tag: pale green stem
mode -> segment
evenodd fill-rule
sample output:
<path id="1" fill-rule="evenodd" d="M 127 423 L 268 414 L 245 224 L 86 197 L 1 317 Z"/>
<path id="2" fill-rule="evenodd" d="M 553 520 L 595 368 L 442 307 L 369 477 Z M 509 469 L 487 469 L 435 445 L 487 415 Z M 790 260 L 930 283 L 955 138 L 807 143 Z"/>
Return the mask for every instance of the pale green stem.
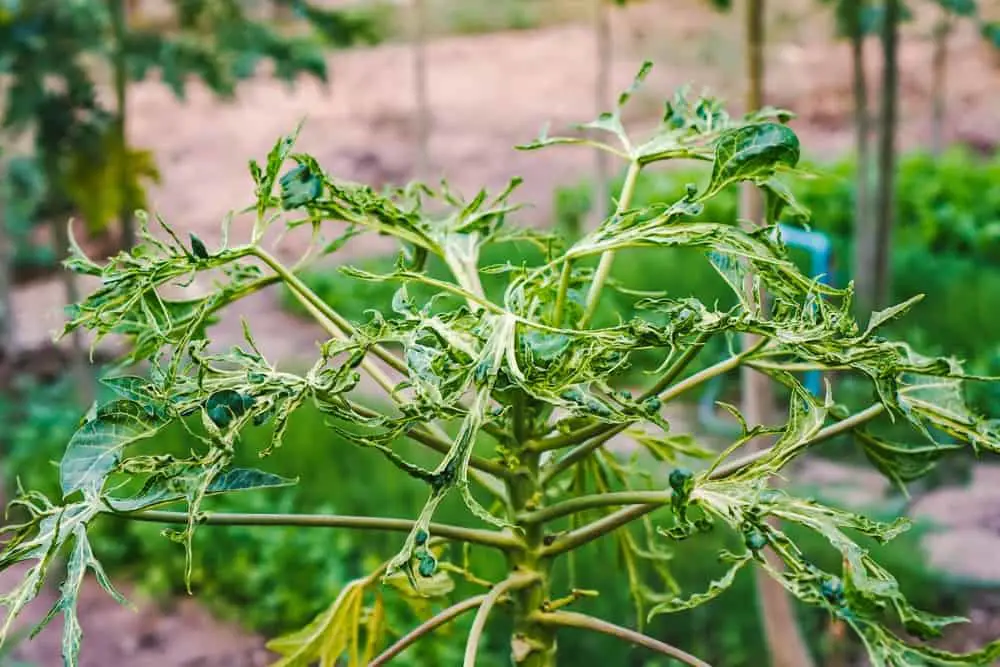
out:
<path id="1" fill-rule="evenodd" d="M 633 630 L 626 628 L 586 615 L 574 612 L 551 612 L 535 614 L 535 619 L 538 623 L 556 626 L 569 627 L 594 631 L 612 636 L 670 657 L 692 667 L 712 667 L 709 664 L 678 648 Z"/>
<path id="2" fill-rule="evenodd" d="M 626 423 L 611 426 L 598 435 L 594 436 L 574 448 L 563 457 L 545 468 L 541 476 L 541 484 L 543 485 L 577 463 L 583 460 L 613 437 L 625 431 L 631 424 Z M 608 425 L 600 424 L 607 427 Z"/>
<path id="3" fill-rule="evenodd" d="M 197 518 L 198 523 L 210 525 L 278 526 L 317 527 L 410 532 L 415 524 L 414 520 L 360 516 L 310 514 L 250 513 L 224 513 L 208 512 Z M 494 531 L 466 528 L 444 524 L 431 523 L 429 529 L 436 535 L 450 540 L 488 546 L 508 551 L 520 548 L 520 542 L 510 535 Z M 186 524 L 190 518 L 187 512 L 149 510 L 131 513 L 125 513 L 106 510 L 107 515 L 143 522 L 177 524 Z"/>
<path id="4" fill-rule="evenodd" d="M 386 664 L 409 647 L 431 632 L 461 615 L 475 608 L 480 607 L 486 598 L 486 594 L 471 597 L 447 608 L 418 626 L 397 641 L 369 663 L 368 667 L 380 667 Z"/>
<path id="5" fill-rule="evenodd" d="M 546 523 L 562 517 L 595 508 L 636 504 L 655 504 L 660 505 L 669 503 L 672 497 L 672 493 L 668 491 L 622 491 L 580 496 L 568 500 L 564 502 L 521 515 L 518 520 L 524 524 Z"/>
<path id="6" fill-rule="evenodd" d="M 610 273 L 614 260 L 615 252 L 610 250 L 602 253 L 598 267 L 593 277 L 593 281 L 587 296 L 584 314 L 577 326 L 582 329 L 587 325 L 596 311 L 604 285 Z M 630 207 L 635 187 L 642 165 L 637 159 L 630 163 L 615 214 L 620 214 Z"/>
<path id="7" fill-rule="evenodd" d="M 541 552 L 542 557 L 551 558 L 575 549 L 581 546 L 610 533 L 663 506 L 659 504 L 638 504 L 625 507 L 589 524 L 563 534 Z"/>
<path id="8" fill-rule="evenodd" d="M 463 663 L 463 667 L 475 667 L 479 644 L 490 612 L 500 598 L 510 591 L 520 589 L 533 583 L 540 578 L 536 572 L 531 574 L 515 575 L 497 584 L 484 598 L 477 613 L 467 639 Z"/>
<path id="9" fill-rule="evenodd" d="M 572 260 L 567 257 L 564 262 L 562 267 L 555 306 L 554 307 L 553 326 L 560 327 L 562 324 L 564 313 L 572 271 Z"/>

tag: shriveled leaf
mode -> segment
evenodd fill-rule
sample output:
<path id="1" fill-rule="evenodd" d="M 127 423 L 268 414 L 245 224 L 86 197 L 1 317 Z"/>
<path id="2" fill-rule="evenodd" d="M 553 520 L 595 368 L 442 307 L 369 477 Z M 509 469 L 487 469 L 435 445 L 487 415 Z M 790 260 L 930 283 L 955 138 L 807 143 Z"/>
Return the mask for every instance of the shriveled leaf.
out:
<path id="1" fill-rule="evenodd" d="M 905 492 L 905 484 L 926 475 L 933 469 L 939 460 L 953 451 L 961 449 L 961 445 L 929 443 L 920 445 L 891 442 L 862 430 L 854 433 L 867 458 L 875 467 L 901 490 Z"/>
<path id="2" fill-rule="evenodd" d="M 731 587 L 739 571 L 752 560 L 749 554 L 739 556 L 727 553 L 723 555 L 722 560 L 731 564 L 726 572 L 720 579 L 712 581 L 708 589 L 701 593 L 697 593 L 685 598 L 678 597 L 656 604 L 650 611 L 648 617 L 650 619 L 661 614 L 678 612 L 700 606 L 714 599 Z"/>

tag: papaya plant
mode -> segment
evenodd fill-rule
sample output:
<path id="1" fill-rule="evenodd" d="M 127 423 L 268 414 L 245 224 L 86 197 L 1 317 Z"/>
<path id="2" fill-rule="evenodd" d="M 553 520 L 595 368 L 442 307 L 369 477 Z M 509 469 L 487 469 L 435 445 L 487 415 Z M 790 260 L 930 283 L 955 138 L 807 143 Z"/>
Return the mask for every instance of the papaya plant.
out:
<path id="1" fill-rule="evenodd" d="M 684 611 L 718 597 L 744 568 L 761 568 L 798 599 L 828 611 L 858 633 L 874 666 L 985 665 L 1000 657 L 1000 641 L 963 655 L 921 643 L 961 619 L 921 612 L 904 599 L 895 578 L 850 536 L 856 532 L 886 542 L 909 527 L 905 518 L 885 523 L 802 498 L 777 481 L 795 461 L 834 437 L 851 435 L 879 470 L 900 483 L 913 479 L 961 442 L 979 452 L 1000 452 L 998 424 L 970 411 L 962 397 L 964 382 L 980 382 L 952 358 L 928 356 L 879 334 L 882 325 L 903 315 L 920 297 L 874 313 L 863 327 L 852 317 L 850 288 L 835 289 L 807 277 L 789 260 L 774 221 L 783 207 L 796 205 L 785 183 L 797 173 L 800 145 L 783 111 L 770 109 L 732 118 L 717 100 L 673 97 L 656 132 L 642 138 L 625 130 L 620 111 L 650 69 L 647 63 L 614 109 L 588 124 L 595 136 L 540 136 L 523 150 L 575 143 L 607 151 L 628 165 L 616 212 L 569 246 L 554 235 L 513 225 L 517 209 L 508 200 L 518 181 L 493 197 L 483 190 L 471 199 L 420 184 L 379 192 L 329 175 L 312 156 L 294 151 L 295 133 L 279 140 L 264 163 L 250 162 L 255 198 L 233 230 L 229 217 L 220 247 L 181 237 L 167 222 L 140 217 L 141 243 L 100 265 L 76 248 L 67 264 L 73 271 L 100 277 L 102 285 L 75 306 L 64 331 L 89 329 L 97 340 L 116 333 L 133 342 L 105 382 L 118 398 L 93 408 L 70 440 L 59 466 L 62 499 L 21 488 L 11 507 L 24 521 L 8 527 L 0 568 L 28 561 L 20 585 L 1 599 L 9 610 L 4 632 L 35 595 L 60 556 L 68 557 L 60 598 L 42 624 L 63 614 L 65 663 L 76 665 L 82 636 L 76 610 L 77 593 L 88 570 L 119 600 L 88 540 L 88 526 L 104 517 L 175 524 L 165 532 L 191 554 L 194 531 L 208 524 L 280 525 L 399 532 L 400 550 L 342 589 L 308 627 L 270 642 L 279 665 L 384 665 L 426 635 L 464 613 L 474 613 L 462 665 L 474 666 L 485 627 L 494 613 L 507 615 L 512 664 L 534 667 L 556 665 L 559 639 L 580 629 L 606 633 L 687 665 L 706 662 L 631 628 L 572 609 L 591 592 L 583 581 L 564 591 L 553 583 L 576 551 L 597 540 L 614 543 L 640 619 Z M 386 458 L 403 474 L 427 483 L 427 501 L 409 517 L 216 513 L 208 510 L 209 496 L 295 484 L 264 470 L 231 467 L 246 429 L 271 429 L 264 456 L 280 445 L 290 417 L 307 402 L 328 414 L 330 432 Z M 246 343 L 224 353 L 210 347 L 212 326 L 237 299 L 282 282 L 330 334 L 304 374 L 277 368 L 260 353 L 245 321 Z M 607 278 L 614 258 L 641 248 L 679 248 L 704 256 L 733 290 L 737 304 L 723 311 L 694 297 L 645 293 L 640 314 L 627 321 L 594 321 L 601 296 L 630 287 Z M 787 412 L 780 423 L 751 423 L 729 405 L 741 434 L 719 451 L 700 446 L 696 437 L 672 430 L 663 408 L 712 378 L 745 366 L 788 388 Z M 398 285 L 392 307 L 351 322 L 319 298 L 297 275 L 303 267 L 361 234 L 392 235 L 401 245 L 398 261 L 387 274 L 342 267 L 355 279 Z M 727 573 L 704 590 L 689 590 L 670 576 L 671 545 L 710 531 L 733 532 L 740 546 L 717 554 Z M 637 177 L 648 165 L 683 158 L 711 166 L 679 199 L 636 209 L 631 202 Z M 764 193 L 768 225 L 750 232 L 731 221 L 692 221 L 708 200 L 738 181 L 752 183 Z M 810 369 L 835 370 L 869 381 L 872 403 L 859 411 L 805 390 L 795 373 Z M 449 606 L 406 633 L 386 624 L 386 595 L 448 600 Z M 315 245 L 302 259 L 287 265 L 267 249 L 268 232 L 304 224 L 314 229 Z M 792 524 L 814 531 L 843 556 L 839 571 L 822 570 L 778 527 Z M 535 243 L 546 255 L 537 265 L 482 266 L 479 253 L 491 244 Z M 632 354 L 653 349 L 663 360 L 642 390 L 620 384 Z M 157 454 L 154 435 L 169 424 L 181 424 L 191 439 L 189 456 Z M 456 496 L 469 508 L 469 526 L 435 523 L 435 510 L 448 496 Z M 713 338 L 729 342 L 732 355 L 693 374 L 688 365 Z M 405 459 L 391 444 L 408 437 L 438 457 L 433 468 Z M 887 443 L 870 428 L 882 419 L 911 425 L 912 440 Z M 171 300 L 167 286 L 209 279 L 213 287 L 196 299 Z M 496 573 L 470 571 L 469 549 L 495 554 Z M 453 278 L 432 277 L 423 269 L 432 255 L 447 263 Z M 484 591 L 462 600 L 449 599 L 459 577 Z M 482 290 L 485 274 L 505 276 L 507 285 L 497 294 Z M 661 575 L 654 581 L 638 579 L 643 561 Z M 149 365 L 145 377 L 127 374 L 136 361 Z M 436 292 L 429 300 L 412 297 L 417 285 Z M 370 400 L 375 386 L 385 391 L 387 404 Z M 747 333 L 758 336 L 755 346 L 740 348 Z M 672 468 L 658 476 L 653 462 Z"/>

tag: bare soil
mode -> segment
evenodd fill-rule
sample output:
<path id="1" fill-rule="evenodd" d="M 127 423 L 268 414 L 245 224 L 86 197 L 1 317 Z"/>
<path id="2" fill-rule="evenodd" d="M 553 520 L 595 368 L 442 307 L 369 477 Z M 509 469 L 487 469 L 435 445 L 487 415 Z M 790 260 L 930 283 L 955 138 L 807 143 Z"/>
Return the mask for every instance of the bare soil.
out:
<path id="1" fill-rule="evenodd" d="M 135 86 L 130 99 L 131 141 L 156 152 L 164 179 L 151 193 L 152 208 L 183 233 L 194 232 L 212 247 L 220 241 L 220 224 L 226 213 L 250 203 L 251 183 L 246 166 L 249 158 L 263 158 L 276 138 L 306 118 L 300 149 L 315 154 L 328 170 L 349 179 L 377 183 L 407 181 L 415 163 L 411 53 L 402 44 L 334 53 L 330 59 L 333 80 L 329 88 L 305 81 L 292 90 L 263 76 L 244 85 L 234 103 L 221 103 L 196 86 L 182 104 L 154 81 Z M 581 22 L 538 30 L 441 39 L 429 45 L 430 93 L 434 120 L 431 150 L 434 170 L 468 194 L 484 185 L 499 190 L 513 175 L 526 178 L 520 199 L 534 204 L 524 219 L 542 225 L 549 219 L 553 187 L 576 182 L 591 171 L 593 156 L 572 147 L 525 154 L 511 147 L 534 137 L 547 121 L 556 127 L 593 117 L 594 41 L 585 16 Z M 616 51 L 611 74 L 616 87 L 626 86 L 644 57 L 658 63 L 631 116 L 639 126 L 654 120 L 663 100 L 678 84 L 693 83 L 738 101 L 741 67 L 738 16 L 715 15 L 702 0 L 650 1 L 617 13 L 614 23 Z M 793 0 L 774 8 L 770 21 L 768 101 L 800 114 L 793 123 L 810 158 L 831 158 L 851 149 L 851 69 L 846 45 L 832 41 L 830 19 L 818 3 Z M 87 582 L 83 595 L 84 664 L 172 667 L 249 666 L 262 664 L 261 641 L 213 620 L 186 599 L 167 612 L 143 603 L 138 614 L 119 607 Z M 937 534 L 928 545 L 932 562 L 954 572 L 1000 580 L 997 559 L 986 556 L 1000 548 L 996 467 L 984 468 L 972 487 L 924 497 L 916 510 L 954 528 Z M 959 30 L 952 42 L 947 80 L 949 107 L 946 138 L 990 151 L 1000 139 L 1000 63 L 969 25 Z M 905 147 L 925 146 L 929 137 L 930 49 L 926 16 L 907 28 L 901 55 L 902 66 L 900 143 Z M 247 317 L 264 352 L 276 360 L 309 359 L 324 333 L 280 309 L 275 291 L 248 298 L 236 308 Z M 32 348 L 62 326 L 64 298 L 58 281 L 48 280 L 26 285 L 15 294 L 16 336 L 19 343 Z M 18 650 L 19 655 L 42 667 L 58 666 L 58 626 Z M 385 239 L 369 237 L 344 249 L 344 260 L 388 251 Z M 217 343 L 228 346 L 242 339 L 237 317 L 216 327 Z M 303 251 L 305 238 L 292 234 L 284 240 L 279 255 L 290 260 Z M 863 478 L 842 470 L 814 470 L 820 481 L 833 474 L 856 484 Z M 883 489 L 875 482 L 861 484 L 866 498 L 878 499 Z M 38 613 L 55 599 L 46 589 Z M 877 68 L 869 67 L 871 82 L 877 81 Z M 235 234 L 247 233 L 238 220 Z"/>

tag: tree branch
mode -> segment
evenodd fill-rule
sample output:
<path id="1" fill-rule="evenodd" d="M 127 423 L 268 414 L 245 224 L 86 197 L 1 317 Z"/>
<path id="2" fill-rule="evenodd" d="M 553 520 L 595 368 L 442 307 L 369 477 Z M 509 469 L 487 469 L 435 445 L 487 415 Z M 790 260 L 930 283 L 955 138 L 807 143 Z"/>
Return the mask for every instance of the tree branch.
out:
<path id="1" fill-rule="evenodd" d="M 559 518 L 590 509 L 601 507 L 638 504 L 663 505 L 671 501 L 672 493 L 668 491 L 622 491 L 580 496 L 572 498 L 564 502 L 521 515 L 517 518 L 523 523 L 529 525 L 549 522 Z"/>
<path id="2" fill-rule="evenodd" d="M 597 618 L 574 612 L 537 613 L 533 619 L 542 624 L 591 630 L 621 639 L 675 659 L 692 667 L 712 667 L 709 664 L 678 648 L 630 629 L 619 626 Z"/>
<path id="3" fill-rule="evenodd" d="M 199 523 L 210 525 L 287 526 L 340 528 L 400 532 L 409 532 L 415 524 L 413 520 L 403 519 L 342 515 L 257 513 L 233 513 L 209 512 L 199 518 Z M 494 531 L 467 528 L 445 524 L 430 523 L 429 531 L 434 535 L 454 541 L 488 546 L 508 551 L 520 548 L 520 542 L 510 535 Z M 105 514 L 130 520 L 156 523 L 183 524 L 188 522 L 188 514 L 184 512 L 150 510 L 135 512 L 119 512 L 104 509 Z"/>
<path id="4" fill-rule="evenodd" d="M 462 601 L 445 609 L 412 630 L 397 641 L 369 663 L 368 667 L 381 667 L 426 635 L 443 625 L 472 609 L 480 606 L 487 599 L 487 594 L 482 594 Z"/>
<path id="5" fill-rule="evenodd" d="M 659 504 L 641 504 L 629 506 L 608 515 L 596 521 L 569 532 L 563 534 L 541 552 L 542 557 L 553 557 L 574 549 L 615 530 L 646 514 L 650 513 L 663 506 Z"/>
<path id="6" fill-rule="evenodd" d="M 476 658 L 480 639 L 483 632 L 490 612 L 498 600 L 509 591 L 522 588 L 536 581 L 540 576 L 536 573 L 512 576 L 496 585 L 484 598 L 475 617 L 472 627 L 468 636 L 464 656 L 463 667 L 475 667 Z"/>
<path id="7" fill-rule="evenodd" d="M 586 441 L 574 448 L 563 457 L 546 467 L 542 473 L 540 483 L 543 485 L 585 458 L 605 444 L 610 439 L 626 430 L 631 424 L 615 424 L 600 434 Z M 604 424 L 600 426 L 608 426 Z"/>

